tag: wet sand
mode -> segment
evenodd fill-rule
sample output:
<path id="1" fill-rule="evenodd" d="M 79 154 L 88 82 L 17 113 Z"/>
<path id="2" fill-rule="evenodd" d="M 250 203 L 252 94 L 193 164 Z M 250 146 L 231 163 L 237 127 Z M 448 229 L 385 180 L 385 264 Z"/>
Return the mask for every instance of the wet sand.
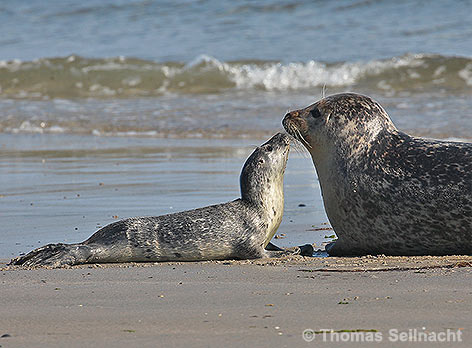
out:
<path id="1" fill-rule="evenodd" d="M 324 341 L 320 333 L 309 344 L 302 339 L 304 329 L 361 330 L 372 330 L 383 335 L 382 346 L 431 346 L 431 343 L 406 342 L 389 342 L 391 328 L 402 332 L 411 329 L 427 332 L 440 332 L 449 329 L 461 332 L 462 342 L 448 343 L 452 347 L 469 347 L 472 343 L 471 327 L 472 317 L 472 294 L 470 286 L 472 278 L 472 257 L 375 257 L 353 258 L 308 258 L 295 256 L 281 259 L 184 263 L 85 265 L 62 269 L 38 269 L 2 268 L 0 289 L 1 296 L 0 335 L 10 335 L 0 339 L 2 347 L 81 347 L 102 346 L 125 347 L 201 347 L 214 346 L 237 347 L 243 346 L 278 347 L 318 346 L 337 347 L 366 347 L 377 343 L 344 343 Z"/>

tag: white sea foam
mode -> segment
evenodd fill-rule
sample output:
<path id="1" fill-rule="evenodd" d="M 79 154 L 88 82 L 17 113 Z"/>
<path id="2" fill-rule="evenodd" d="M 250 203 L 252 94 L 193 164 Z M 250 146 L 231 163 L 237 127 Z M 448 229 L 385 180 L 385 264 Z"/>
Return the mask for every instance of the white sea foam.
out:
<path id="1" fill-rule="evenodd" d="M 466 67 L 458 72 L 459 77 L 460 77 L 465 81 L 468 86 L 472 86 L 472 63 L 470 63 L 466 65 Z"/>
<path id="2" fill-rule="evenodd" d="M 365 63 L 344 63 L 328 65 L 320 62 L 312 61 L 304 63 L 290 63 L 286 64 L 278 63 L 267 64 L 262 66 L 252 65 L 245 65 L 233 67 L 228 67 L 228 71 L 233 75 L 232 78 L 238 88 L 246 88 L 261 87 L 267 90 L 275 90 L 304 89 L 312 87 L 325 85 L 332 86 L 348 86 L 354 84 L 361 78 L 367 75 L 378 75 L 388 69 L 406 66 L 417 66 L 422 64 L 422 56 L 416 55 L 410 55 L 404 57 L 383 61 L 373 61 Z"/>
<path id="3" fill-rule="evenodd" d="M 198 56 L 194 59 L 185 65 L 184 69 L 191 69 L 196 67 L 205 66 L 213 67 L 223 71 L 223 70 L 227 71 L 229 67 L 229 65 L 220 61 L 214 57 L 207 55 L 202 54 Z"/>
<path id="4" fill-rule="evenodd" d="M 56 133 L 56 134 L 60 133 L 64 133 L 67 131 L 64 128 L 56 125 L 55 125 L 46 129 L 47 132 L 50 133 Z"/>

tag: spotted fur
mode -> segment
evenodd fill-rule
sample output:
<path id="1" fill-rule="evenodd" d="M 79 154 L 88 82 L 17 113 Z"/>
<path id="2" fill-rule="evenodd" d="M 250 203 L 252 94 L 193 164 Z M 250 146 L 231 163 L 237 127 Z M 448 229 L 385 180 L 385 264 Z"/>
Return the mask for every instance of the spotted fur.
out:
<path id="1" fill-rule="evenodd" d="M 55 267 L 85 263 L 159 261 L 183 261 L 257 258 L 271 255 L 277 252 L 267 252 L 265 248 L 281 223 L 284 205 L 283 188 L 283 178 L 289 151 L 289 137 L 279 132 L 252 153 L 244 165 L 240 176 L 241 198 L 230 202 L 178 213 L 154 217 L 139 217 L 126 219 L 110 224 L 99 230 L 84 242 L 76 244 L 51 244 L 37 249 L 24 256 L 12 260 L 10 264 L 27 266 L 48 265 Z"/>
<path id="2" fill-rule="evenodd" d="M 339 239 L 329 249 L 329 255 L 361 255 L 365 254 L 420 255 L 472 254 L 472 143 L 449 142 L 424 139 L 410 136 L 396 129 L 385 110 L 376 102 L 369 97 L 350 93 L 329 96 L 306 108 L 288 113 L 283 120 L 284 129 L 304 144 L 310 152 L 319 178 L 326 212 Z"/>

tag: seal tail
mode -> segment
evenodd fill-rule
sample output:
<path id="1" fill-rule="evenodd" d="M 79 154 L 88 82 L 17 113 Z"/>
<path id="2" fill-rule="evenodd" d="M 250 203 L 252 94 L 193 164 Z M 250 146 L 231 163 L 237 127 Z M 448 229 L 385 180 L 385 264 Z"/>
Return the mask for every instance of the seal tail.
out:
<path id="1" fill-rule="evenodd" d="M 19 265 L 27 267 L 44 266 L 59 267 L 69 265 L 74 265 L 84 263 L 86 263 L 88 258 L 92 256 L 91 248 L 82 244 L 66 244 L 60 243 L 58 244 L 49 244 L 34 250 L 23 256 L 12 259 L 8 265 Z"/>

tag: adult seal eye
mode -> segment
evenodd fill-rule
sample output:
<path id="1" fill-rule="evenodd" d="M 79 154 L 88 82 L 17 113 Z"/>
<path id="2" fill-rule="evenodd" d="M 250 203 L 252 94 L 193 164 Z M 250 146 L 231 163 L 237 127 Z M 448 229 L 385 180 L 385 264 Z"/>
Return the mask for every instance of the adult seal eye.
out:
<path id="1" fill-rule="evenodd" d="M 321 114 L 317 108 L 315 108 L 311 110 L 310 113 L 311 114 L 313 118 L 317 118 L 321 117 Z"/>

